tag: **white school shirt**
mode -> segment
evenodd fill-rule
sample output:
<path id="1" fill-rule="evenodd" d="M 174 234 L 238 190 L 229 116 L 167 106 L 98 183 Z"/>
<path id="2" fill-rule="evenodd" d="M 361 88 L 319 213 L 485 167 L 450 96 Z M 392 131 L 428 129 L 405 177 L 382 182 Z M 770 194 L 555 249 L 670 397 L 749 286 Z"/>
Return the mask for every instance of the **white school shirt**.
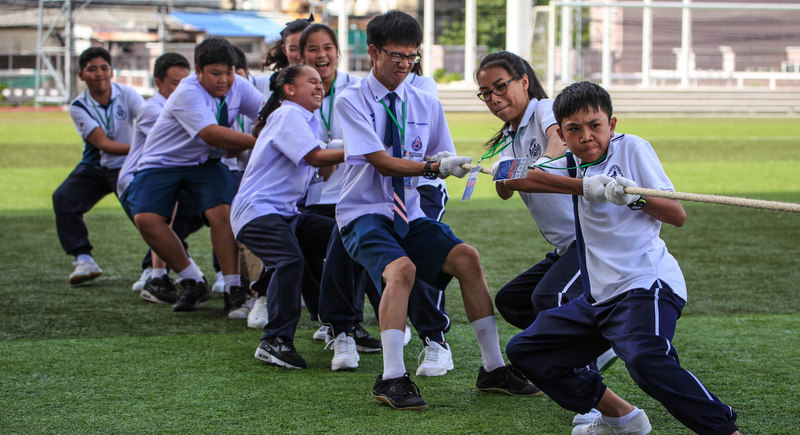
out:
<path id="1" fill-rule="evenodd" d="M 432 78 L 418 75 L 410 72 L 404 82 L 405 83 L 432 95 L 438 99 L 438 86 Z M 421 177 L 418 181 L 418 186 L 429 185 L 441 190 L 446 197 L 448 195 L 447 190 L 446 182 L 443 178 L 428 179 Z"/>
<path id="2" fill-rule="evenodd" d="M 336 211 L 337 223 L 341 229 L 356 218 L 368 214 L 378 214 L 393 220 L 393 197 L 392 176 L 383 177 L 363 156 L 378 151 L 385 151 L 391 156 L 393 152 L 392 148 L 387 148 L 383 141 L 387 123 L 392 121 L 381 101 L 388 103 L 388 91 L 370 71 L 369 76 L 358 85 L 345 89 L 335 104 L 335 114 L 339 119 L 345 146 L 346 165 L 341 196 Z M 421 162 L 425 155 L 432 155 L 442 151 L 455 152 L 442 106 L 434 96 L 401 82 L 395 91 L 398 97 L 394 106 L 398 121 L 402 123 L 402 105 L 406 105 L 406 116 L 404 141 L 407 158 Z M 417 185 L 419 177 L 409 177 L 404 193 L 409 222 L 425 216 L 420 207 Z"/>
<path id="3" fill-rule="evenodd" d="M 649 289 L 658 278 L 667 284 L 683 300 L 687 299 L 686 285 L 680 267 L 660 237 L 661 222 L 642 211 L 637 211 L 610 203 L 593 203 L 579 195 L 576 206 L 576 217 L 579 229 L 578 245 L 583 251 L 584 260 L 581 265 L 585 293 L 590 294 L 596 304 L 609 300 L 631 289 L 640 288 Z M 674 187 L 666 175 L 656 154 L 648 142 L 636 136 L 616 134 L 610 142 L 605 161 L 579 170 L 579 176 L 586 177 L 603 174 L 613 178 L 620 176 L 633 180 L 641 187 L 669 191 L 674 191 Z"/>
<path id="4" fill-rule="evenodd" d="M 130 150 L 120 171 L 118 176 L 117 187 L 117 192 L 120 197 L 127 188 L 134 176 L 144 147 L 145 141 L 149 133 L 159 116 L 167 100 L 161 93 L 156 92 L 156 94 L 145 102 L 136 119 L 134 136 Z"/>
<path id="5" fill-rule="evenodd" d="M 363 78 L 336 70 L 336 80 L 333 87 L 333 92 L 325 96 L 319 109 L 313 113 L 319 121 L 318 139 L 326 143 L 331 139 L 341 139 L 342 137 L 338 119 L 335 115 L 331 105 L 341 94 L 343 90 L 360 82 Z M 339 163 L 327 181 L 320 177 L 313 179 L 309 187 L 305 203 L 306 205 L 327 204 L 336 204 L 340 196 L 345 165 Z M 325 113 L 325 119 L 330 120 L 330 130 L 327 129 L 320 112 Z"/>
<path id="6" fill-rule="evenodd" d="M 212 96 L 201 85 L 196 74 L 192 74 L 182 80 L 168 99 L 159 117 L 147 138 L 142 156 L 137 169 L 192 166 L 204 163 L 208 159 L 212 147 L 197 136 L 200 131 L 211 125 L 217 125 L 217 115 L 220 99 Z M 228 113 L 229 127 L 235 122 L 239 113 L 253 119 L 257 116 L 261 100 L 261 93 L 244 78 L 236 74 L 234 84 L 225 96 Z"/>
<path id="7" fill-rule="evenodd" d="M 244 150 L 236 157 L 225 157 L 220 160 L 233 172 L 243 172 L 245 169 L 249 160 L 251 150 Z M 252 119 L 245 116 L 240 113 L 237 117 L 236 121 L 232 124 L 231 128 L 237 131 L 247 134 L 251 134 L 254 123 Z M 268 88 L 269 82 L 269 77 L 248 75 L 248 80 L 258 91 L 262 93 Z"/>
<path id="8" fill-rule="evenodd" d="M 111 99 L 108 107 L 103 107 L 93 99 L 87 89 L 73 100 L 69 109 L 75 128 L 84 141 L 84 150 L 81 162 L 109 169 L 120 168 L 125 160 L 126 156 L 109 154 L 97 148 L 87 140 L 88 136 L 98 127 L 102 128 L 106 135 L 111 139 L 124 144 L 131 144 L 134 136 L 134 120 L 144 103 L 144 99 L 131 87 L 114 83 L 111 86 Z"/>
<path id="9" fill-rule="evenodd" d="M 571 195 L 562 194 L 518 192 L 545 239 L 556 248 L 556 252 L 561 256 L 575 239 L 575 230 Z M 552 100 L 548 99 L 538 100 L 532 99 L 529 103 L 512 143 L 500 152 L 500 157 L 517 158 L 529 157 L 534 161 L 543 155 L 548 142 L 546 130 L 556 123 L 552 110 Z M 569 176 L 567 169 L 545 169 L 545 171 L 558 175 Z M 504 131 L 505 142 L 501 147 L 512 140 L 509 126 Z M 551 164 L 546 166 L 566 168 L 566 165 L 559 165 Z M 562 158 L 552 163 L 566 160 Z"/>
<path id="10" fill-rule="evenodd" d="M 256 218 L 270 214 L 276 214 L 288 217 L 299 214 L 296 203 L 305 193 L 315 169 L 304 160 L 304 156 L 318 146 L 316 135 L 318 121 L 311 112 L 299 105 L 290 101 L 285 101 L 269 117 L 253 149 L 250 161 L 245 171 L 238 191 L 231 205 L 231 221 L 233 232 L 236 236 L 246 224 Z"/>

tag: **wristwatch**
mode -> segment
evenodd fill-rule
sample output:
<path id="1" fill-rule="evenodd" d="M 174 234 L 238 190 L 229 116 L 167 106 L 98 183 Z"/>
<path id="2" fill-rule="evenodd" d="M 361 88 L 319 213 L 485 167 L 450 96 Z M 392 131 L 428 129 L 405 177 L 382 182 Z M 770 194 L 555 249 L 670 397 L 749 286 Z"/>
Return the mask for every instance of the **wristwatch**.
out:
<path id="1" fill-rule="evenodd" d="M 422 174 L 423 178 L 427 179 L 432 180 L 437 178 L 438 174 L 432 170 L 431 165 L 435 162 L 431 161 L 425 161 L 425 162 Z"/>
<path id="2" fill-rule="evenodd" d="M 627 205 L 627 207 L 633 210 L 641 210 L 646 203 L 647 203 L 646 199 L 642 196 L 638 196 L 640 197 Z"/>

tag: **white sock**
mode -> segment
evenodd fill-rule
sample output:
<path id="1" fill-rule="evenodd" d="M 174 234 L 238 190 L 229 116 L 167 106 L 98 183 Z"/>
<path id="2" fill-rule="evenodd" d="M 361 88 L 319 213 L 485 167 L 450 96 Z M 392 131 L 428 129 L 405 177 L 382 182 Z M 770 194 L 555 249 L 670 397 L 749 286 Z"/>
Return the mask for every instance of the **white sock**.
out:
<path id="1" fill-rule="evenodd" d="M 166 269 L 159 268 L 155 268 L 153 269 L 152 269 L 150 274 L 151 278 L 159 278 L 164 276 L 168 273 Z"/>
<path id="2" fill-rule="evenodd" d="M 189 260 L 191 264 L 195 269 L 196 267 L 197 274 L 202 278 L 200 279 L 201 281 L 204 276 L 204 275 L 202 271 L 196 263 L 192 257 L 189 257 Z"/>
<path id="3" fill-rule="evenodd" d="M 223 279 L 225 284 L 224 289 L 225 293 L 230 293 L 230 287 L 234 286 L 237 287 L 241 287 L 241 279 L 239 274 L 233 274 L 229 275 L 223 275 Z"/>
<path id="4" fill-rule="evenodd" d="M 634 407 L 634 409 L 629 413 L 620 417 L 610 417 L 603 415 L 603 419 L 608 423 L 613 426 L 622 426 L 628 423 L 640 413 L 641 409 Z"/>
<path id="5" fill-rule="evenodd" d="M 80 262 L 91 263 L 95 263 L 95 261 L 91 255 L 89 254 L 80 254 L 76 257 L 76 261 Z"/>
<path id="6" fill-rule="evenodd" d="M 482 355 L 484 370 L 491 371 L 505 365 L 499 344 L 499 335 L 497 330 L 495 316 L 489 316 L 470 322 L 473 329 Z"/>
<path id="7" fill-rule="evenodd" d="M 382 347 L 384 368 L 382 376 L 383 380 L 402 377 L 406 372 L 403 355 L 404 330 L 388 329 L 380 332 Z"/>
<path id="8" fill-rule="evenodd" d="M 178 272 L 178 273 L 182 279 L 195 280 L 193 281 L 201 282 L 203 278 L 196 266 L 190 265 L 184 269 Z"/>

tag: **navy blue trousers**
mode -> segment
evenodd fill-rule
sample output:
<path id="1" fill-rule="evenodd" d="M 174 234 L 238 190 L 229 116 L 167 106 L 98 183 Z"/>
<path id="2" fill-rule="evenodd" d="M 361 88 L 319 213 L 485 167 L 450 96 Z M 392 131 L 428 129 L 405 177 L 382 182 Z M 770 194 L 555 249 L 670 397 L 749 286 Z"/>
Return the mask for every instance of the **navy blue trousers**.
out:
<path id="1" fill-rule="evenodd" d="M 85 254 L 91 254 L 93 247 L 89 239 L 88 229 L 82 216 L 96 205 L 105 196 L 112 193 L 116 194 L 116 186 L 119 169 L 110 169 L 83 163 L 79 163 L 66 179 L 55 191 L 52 196 L 56 222 L 56 228 L 60 243 L 67 254 L 74 256 Z"/>
<path id="2" fill-rule="evenodd" d="M 293 217 L 287 218 L 274 213 L 254 219 L 243 227 L 237 237 L 251 252 L 262 260 L 265 268 L 259 281 L 269 280 L 266 289 L 266 296 L 269 322 L 265 325 L 262 340 L 278 336 L 293 340 L 296 326 L 301 316 L 300 297 L 307 292 L 311 292 L 315 295 L 313 300 L 318 301 L 319 284 L 322 261 L 325 257 L 325 248 L 336 221 L 327 217 L 305 212 Z"/>
<path id="3" fill-rule="evenodd" d="M 331 237 L 321 283 L 320 298 L 320 321 L 332 326 L 334 335 L 352 330 L 356 323 L 363 321 L 364 296 L 369 297 L 377 317 L 380 292 L 375 287 L 362 266 L 353 260 L 347 252 L 342 242 L 338 227 L 336 227 Z M 450 330 L 450 320 L 445 309 L 444 290 L 437 289 L 420 280 L 416 280 L 409 297 L 408 315 L 420 338 L 424 343 L 426 338 L 439 342 L 445 341 L 444 334 Z M 422 210 L 432 219 L 440 220 L 443 214 L 447 198 L 444 192 L 431 186 L 419 186 Z"/>
<path id="4" fill-rule="evenodd" d="M 533 323 L 539 313 L 548 309 L 565 304 L 581 295 L 583 291 L 576 245 L 573 241 L 561 257 L 554 252 L 549 252 L 543 260 L 513 279 L 499 290 L 495 297 L 495 306 L 506 321 L 520 329 L 525 329 Z"/>
<path id="5" fill-rule="evenodd" d="M 506 351 L 509 360 L 552 399 L 561 406 L 574 412 L 585 413 L 595 406 L 607 388 L 600 374 L 584 367 L 610 346 L 624 363 L 634 382 L 646 393 L 660 402 L 677 420 L 696 433 L 728 435 L 737 429 L 735 423 L 736 413 L 718 399 L 691 373 L 681 367 L 677 352 L 672 345 L 676 324 L 685 303 L 659 280 L 649 289 L 634 289 L 602 305 L 591 306 L 582 295 L 567 304 L 540 313 L 532 325 L 509 341 Z"/>

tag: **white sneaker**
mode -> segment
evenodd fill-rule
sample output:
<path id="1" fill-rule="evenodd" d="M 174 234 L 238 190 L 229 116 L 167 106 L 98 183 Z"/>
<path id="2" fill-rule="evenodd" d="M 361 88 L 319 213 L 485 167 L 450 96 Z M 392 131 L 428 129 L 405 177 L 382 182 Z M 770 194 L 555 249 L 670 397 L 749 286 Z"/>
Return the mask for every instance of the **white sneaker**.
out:
<path id="1" fill-rule="evenodd" d="M 616 354 L 613 349 L 609 349 L 598 357 L 596 361 L 596 364 L 598 368 L 598 372 L 602 374 L 612 365 L 616 362 L 618 358 Z"/>
<path id="2" fill-rule="evenodd" d="M 334 350 L 334 355 L 331 362 L 331 368 L 333 371 L 344 370 L 352 370 L 358 367 L 358 363 L 360 359 L 359 355 L 357 351 L 354 337 L 345 333 L 341 333 L 330 343 L 330 347 Z"/>
<path id="3" fill-rule="evenodd" d="M 643 410 L 635 409 L 634 412 L 639 412 L 636 416 L 626 424 L 622 425 L 610 425 L 602 416 L 602 415 L 589 424 L 577 426 L 573 428 L 572 435 L 644 435 L 650 433 L 652 429 L 648 418 Z"/>
<path id="4" fill-rule="evenodd" d="M 404 333 L 404 339 L 403 346 L 408 345 L 411 339 L 411 330 L 409 326 L 407 325 L 406 325 Z"/>
<path id="5" fill-rule="evenodd" d="M 328 326 L 326 325 L 321 325 L 314 333 L 312 338 L 316 341 L 324 341 L 327 343 L 326 337 L 328 334 Z"/>
<path id="6" fill-rule="evenodd" d="M 433 342 L 426 338 L 426 345 L 418 356 L 418 363 L 424 352 L 425 358 L 419 366 L 416 372 L 416 376 L 441 376 L 446 374 L 450 370 L 454 368 L 451 351 L 449 345 L 445 342 L 443 347 L 437 342 Z"/>
<path id="7" fill-rule="evenodd" d="M 573 419 L 572 424 L 574 426 L 584 425 L 592 423 L 597 417 L 601 416 L 601 412 L 593 408 L 587 413 L 583 414 L 576 414 Z"/>
<path id="8" fill-rule="evenodd" d="M 265 296 L 261 296 L 256 298 L 250 311 L 247 316 L 247 327 L 255 329 L 263 329 L 268 322 L 268 310 Z"/>
<path id="9" fill-rule="evenodd" d="M 224 293 L 225 288 L 225 284 L 223 276 L 223 274 L 221 271 L 216 273 L 216 280 L 212 287 L 212 292 L 220 293 Z"/>
<path id="10" fill-rule="evenodd" d="M 68 279 L 70 284 L 75 285 L 91 280 L 101 275 L 102 271 L 98 265 L 94 262 L 76 261 L 72 264 L 76 266 L 73 272 L 69 275 Z"/>
<path id="11" fill-rule="evenodd" d="M 138 280 L 133 283 L 132 287 L 132 291 L 137 292 L 142 291 L 147 281 L 150 277 L 153 268 L 148 267 L 142 271 L 142 273 Z"/>
<path id="12" fill-rule="evenodd" d="M 252 298 L 247 299 L 243 305 L 233 310 L 228 313 L 228 319 L 249 319 L 249 314 L 254 306 L 256 299 L 251 297 Z"/>

